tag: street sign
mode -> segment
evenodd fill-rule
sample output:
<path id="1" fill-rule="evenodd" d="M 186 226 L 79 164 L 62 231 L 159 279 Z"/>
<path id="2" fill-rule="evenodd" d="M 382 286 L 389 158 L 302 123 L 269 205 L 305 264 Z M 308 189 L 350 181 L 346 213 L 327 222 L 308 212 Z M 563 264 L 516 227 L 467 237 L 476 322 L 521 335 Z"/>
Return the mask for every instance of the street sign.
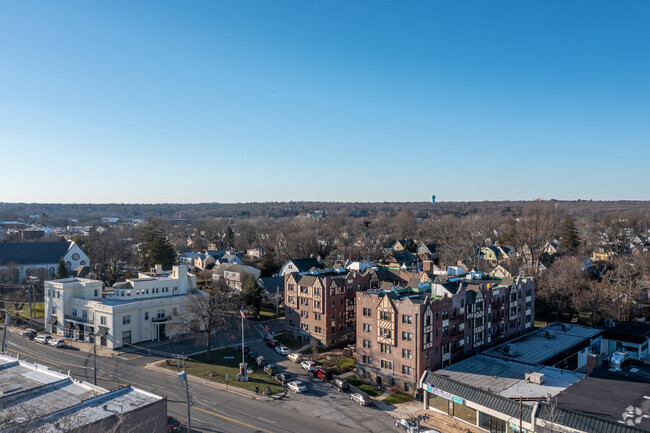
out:
<path id="1" fill-rule="evenodd" d="M 178 373 L 178 379 L 179 383 L 182 383 L 186 381 L 186 376 L 185 372 L 182 372 Z"/>

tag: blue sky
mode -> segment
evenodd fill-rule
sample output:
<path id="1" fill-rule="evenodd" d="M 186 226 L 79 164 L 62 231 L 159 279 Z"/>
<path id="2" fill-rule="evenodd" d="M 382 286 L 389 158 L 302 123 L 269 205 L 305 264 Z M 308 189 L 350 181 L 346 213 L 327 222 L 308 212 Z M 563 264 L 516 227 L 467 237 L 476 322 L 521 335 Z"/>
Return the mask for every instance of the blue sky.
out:
<path id="1" fill-rule="evenodd" d="M 375 1 L 219 1 L 0 2 L 0 202 L 234 202 L 308 200 L 341 201 L 427 201 L 432 193 L 442 201 L 536 199 L 650 199 L 647 170 L 650 154 L 650 1 L 409 2 Z"/>

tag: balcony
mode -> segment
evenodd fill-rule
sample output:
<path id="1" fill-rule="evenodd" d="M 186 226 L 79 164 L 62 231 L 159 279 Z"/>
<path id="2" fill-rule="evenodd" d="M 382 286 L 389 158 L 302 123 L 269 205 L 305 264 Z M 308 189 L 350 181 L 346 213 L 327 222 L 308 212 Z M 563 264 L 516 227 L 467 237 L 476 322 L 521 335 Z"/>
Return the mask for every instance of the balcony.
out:
<path id="1" fill-rule="evenodd" d="M 87 318 L 73 316 L 71 315 L 64 315 L 65 320 L 69 320 L 71 321 L 78 322 L 86 324 L 92 324 L 95 323 L 91 320 Z"/>

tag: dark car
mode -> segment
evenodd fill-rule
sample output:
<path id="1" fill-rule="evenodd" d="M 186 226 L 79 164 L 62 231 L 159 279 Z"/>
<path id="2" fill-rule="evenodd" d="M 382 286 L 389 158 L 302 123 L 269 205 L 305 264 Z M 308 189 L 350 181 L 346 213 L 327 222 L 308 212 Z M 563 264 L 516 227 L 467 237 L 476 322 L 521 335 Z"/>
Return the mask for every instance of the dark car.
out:
<path id="1" fill-rule="evenodd" d="M 334 379 L 330 381 L 330 386 L 337 389 L 337 391 L 341 392 L 342 391 L 347 391 L 349 390 L 349 386 L 348 382 L 343 379 L 339 378 Z"/>
<path id="2" fill-rule="evenodd" d="M 333 377 L 333 373 L 329 370 L 328 370 L 318 367 L 313 372 L 314 377 L 320 378 L 323 381 L 328 381 L 332 379 Z"/>
<path id="3" fill-rule="evenodd" d="M 255 361 L 256 359 L 259 355 L 257 352 L 251 351 L 247 353 L 247 356 L 251 359 L 249 360 Z"/>
<path id="4" fill-rule="evenodd" d="M 247 354 L 250 352 L 250 348 L 247 346 L 243 346 L 244 353 Z M 242 347 L 240 344 L 237 348 L 238 352 L 240 352 L 242 351 Z"/>
<path id="5" fill-rule="evenodd" d="M 167 416 L 167 432 L 170 433 L 175 433 L 180 432 L 182 428 L 182 424 L 172 416 Z"/>
<path id="6" fill-rule="evenodd" d="M 21 335 L 23 337 L 32 340 L 36 337 L 37 333 L 34 329 L 29 328 L 22 332 Z"/>
<path id="7" fill-rule="evenodd" d="M 278 341 L 273 339 L 266 339 L 265 341 L 266 345 L 273 348 L 279 345 Z"/>
<path id="8" fill-rule="evenodd" d="M 263 367 L 267 365 L 268 363 L 268 362 L 263 356 L 259 356 L 256 358 L 256 362 L 258 366 Z"/>
<path id="9" fill-rule="evenodd" d="M 294 378 L 291 374 L 287 373 L 280 373 L 276 375 L 276 380 L 282 384 L 286 384 L 294 380 Z"/>
<path id="10" fill-rule="evenodd" d="M 278 372 L 277 366 L 274 364 L 268 364 L 264 366 L 264 372 L 266 372 L 269 376 L 273 376 L 277 374 Z"/>

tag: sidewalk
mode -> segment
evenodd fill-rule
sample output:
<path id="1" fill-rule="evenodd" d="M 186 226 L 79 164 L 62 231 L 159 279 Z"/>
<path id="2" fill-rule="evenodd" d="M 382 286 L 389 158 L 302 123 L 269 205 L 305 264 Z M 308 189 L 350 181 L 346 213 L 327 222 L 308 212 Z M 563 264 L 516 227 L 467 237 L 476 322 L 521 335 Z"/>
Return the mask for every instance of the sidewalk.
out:
<path id="1" fill-rule="evenodd" d="M 284 393 L 270 396 L 259 394 L 243 389 L 237 387 L 219 383 L 204 379 L 188 374 L 188 381 L 209 386 L 215 389 L 233 393 L 258 400 L 278 400 L 284 398 L 287 393 L 286 388 Z M 174 377 L 178 377 L 178 373 L 160 366 L 154 365 L 162 361 L 158 360 L 146 364 L 144 368 L 148 370 Z"/>

